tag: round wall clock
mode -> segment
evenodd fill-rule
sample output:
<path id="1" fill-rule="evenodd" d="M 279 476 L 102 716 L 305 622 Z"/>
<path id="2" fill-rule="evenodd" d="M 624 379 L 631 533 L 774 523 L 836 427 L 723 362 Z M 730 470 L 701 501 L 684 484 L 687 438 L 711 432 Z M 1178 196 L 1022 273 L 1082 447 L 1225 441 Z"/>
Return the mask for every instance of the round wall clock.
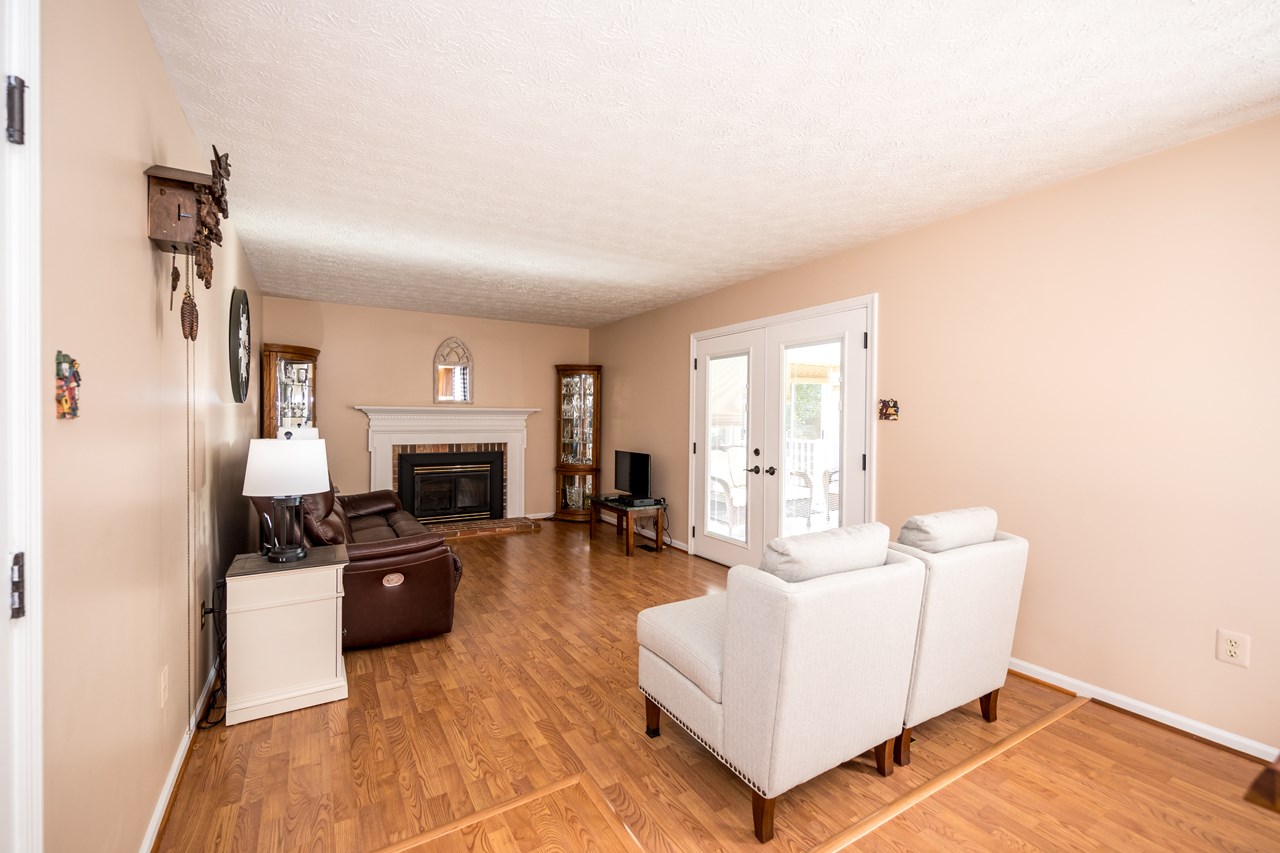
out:
<path id="1" fill-rule="evenodd" d="M 250 316 L 247 295 L 243 289 L 233 289 L 231 297 L 229 322 L 228 347 L 231 386 L 235 402 L 244 403 L 248 396 L 251 356 Z"/>

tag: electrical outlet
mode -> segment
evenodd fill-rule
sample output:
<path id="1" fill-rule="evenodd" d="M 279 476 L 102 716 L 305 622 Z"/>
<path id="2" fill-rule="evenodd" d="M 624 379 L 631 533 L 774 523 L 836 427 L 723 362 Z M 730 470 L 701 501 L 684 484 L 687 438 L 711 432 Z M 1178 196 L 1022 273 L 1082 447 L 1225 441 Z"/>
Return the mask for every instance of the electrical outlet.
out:
<path id="1" fill-rule="evenodd" d="M 161 709 L 166 708 L 169 690 L 168 666 L 166 665 L 162 670 L 160 676 L 160 705 Z"/>
<path id="2" fill-rule="evenodd" d="M 1242 667 L 1248 667 L 1250 660 L 1250 636 L 1241 633 L 1219 628 L 1217 632 L 1216 651 L 1216 659 L 1223 662 Z"/>

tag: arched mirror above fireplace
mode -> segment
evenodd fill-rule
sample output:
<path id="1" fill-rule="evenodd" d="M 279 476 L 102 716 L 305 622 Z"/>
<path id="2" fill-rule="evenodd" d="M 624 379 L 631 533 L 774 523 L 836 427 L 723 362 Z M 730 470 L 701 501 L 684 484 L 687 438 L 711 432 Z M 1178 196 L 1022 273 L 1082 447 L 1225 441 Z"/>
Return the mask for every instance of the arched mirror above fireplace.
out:
<path id="1" fill-rule="evenodd" d="M 434 399 L 436 403 L 472 403 L 474 398 L 473 391 L 474 380 L 472 355 L 465 343 L 458 338 L 451 336 L 442 342 L 435 354 Z"/>

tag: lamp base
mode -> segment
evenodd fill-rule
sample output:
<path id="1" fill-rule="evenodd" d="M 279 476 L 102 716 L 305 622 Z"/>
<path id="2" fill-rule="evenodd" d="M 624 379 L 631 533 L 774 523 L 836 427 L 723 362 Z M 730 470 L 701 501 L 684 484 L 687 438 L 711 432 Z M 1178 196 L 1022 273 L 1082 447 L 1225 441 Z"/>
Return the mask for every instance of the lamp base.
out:
<path id="1" fill-rule="evenodd" d="M 265 557 L 269 562 L 280 563 L 297 561 L 303 559 L 307 556 L 307 549 L 301 545 L 289 547 L 277 544 L 266 552 Z"/>
<path id="2" fill-rule="evenodd" d="M 297 561 L 306 557 L 307 551 L 303 539 L 303 509 L 301 505 L 301 496 L 274 497 L 272 501 L 272 516 L 269 527 L 271 536 L 267 539 L 271 546 L 264 550 L 264 555 L 269 562 L 282 563 Z"/>

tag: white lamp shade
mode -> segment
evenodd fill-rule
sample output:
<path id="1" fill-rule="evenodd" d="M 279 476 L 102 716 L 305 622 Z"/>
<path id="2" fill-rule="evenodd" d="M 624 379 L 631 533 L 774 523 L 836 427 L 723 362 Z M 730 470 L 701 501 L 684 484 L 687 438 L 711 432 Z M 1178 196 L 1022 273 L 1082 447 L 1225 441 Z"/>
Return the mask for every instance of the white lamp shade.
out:
<path id="1" fill-rule="evenodd" d="M 326 492 L 330 486 L 326 452 L 326 442 L 322 439 L 299 441 L 285 441 L 274 439 L 251 439 L 243 489 L 244 496 L 283 497 Z"/>

